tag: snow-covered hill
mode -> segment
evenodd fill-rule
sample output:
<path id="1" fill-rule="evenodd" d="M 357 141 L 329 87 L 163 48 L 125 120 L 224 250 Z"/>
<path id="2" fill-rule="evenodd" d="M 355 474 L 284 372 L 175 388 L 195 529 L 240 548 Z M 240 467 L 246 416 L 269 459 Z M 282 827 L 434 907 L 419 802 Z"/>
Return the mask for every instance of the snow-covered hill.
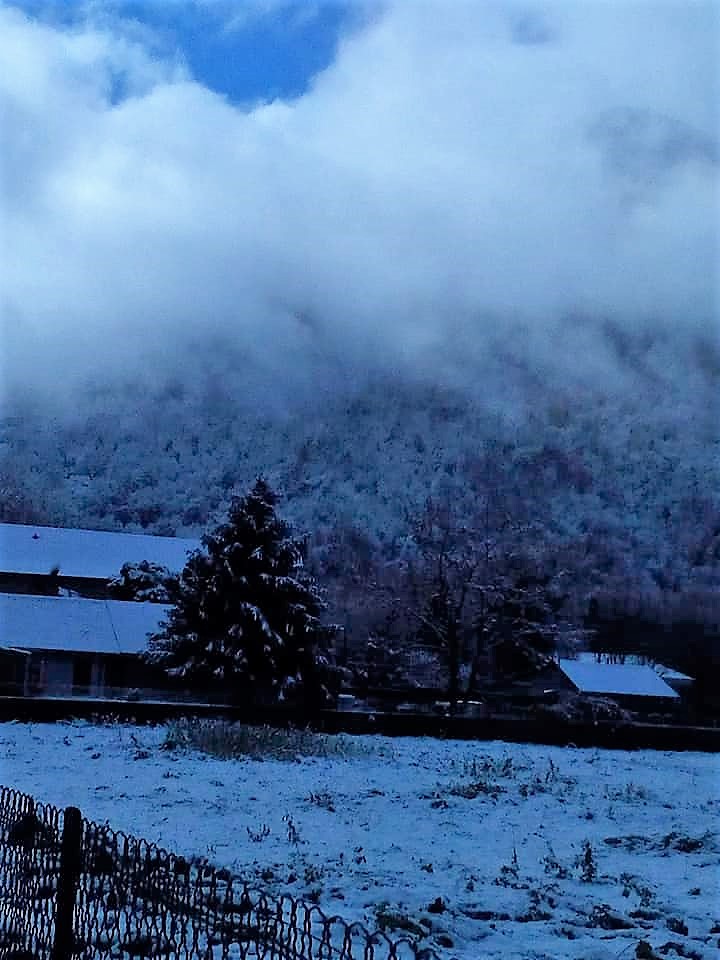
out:
<path id="1" fill-rule="evenodd" d="M 604 591 L 622 603 L 669 608 L 672 616 L 720 622 L 716 601 L 720 584 L 720 455 L 716 415 L 720 365 L 714 345 L 664 333 L 624 335 L 610 327 L 590 334 L 577 323 L 555 331 L 556 356 L 547 346 L 534 354 L 516 342 L 437 349 L 433 361 L 395 368 L 374 358 L 370 369 L 325 353 L 298 356 L 296 367 L 265 371 L 236 348 L 208 345 L 177 373 L 127 384 L 114 381 L 73 398 L 73 407 L 28 406 L 18 398 L 0 433 L 0 481 L 4 519 L 196 536 L 221 517 L 233 492 L 245 493 L 258 474 L 265 474 L 283 496 L 282 511 L 310 536 L 314 569 L 327 582 L 339 582 L 341 596 L 352 579 L 366 582 L 385 561 L 397 554 L 409 532 L 408 517 L 421 510 L 428 495 L 441 492 L 462 505 L 470 521 L 532 526 L 550 569 L 568 569 L 574 593 L 585 602 L 590 591 Z"/>

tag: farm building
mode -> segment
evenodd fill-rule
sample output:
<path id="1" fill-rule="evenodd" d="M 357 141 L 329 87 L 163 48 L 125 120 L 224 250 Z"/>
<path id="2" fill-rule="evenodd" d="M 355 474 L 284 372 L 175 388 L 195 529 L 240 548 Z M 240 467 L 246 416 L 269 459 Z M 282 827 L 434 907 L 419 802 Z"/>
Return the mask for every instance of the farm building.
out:
<path id="1" fill-rule="evenodd" d="M 615 654 L 607 652 L 594 652 L 584 651 L 577 654 L 577 661 L 583 663 L 591 663 L 628 666 L 648 666 L 669 686 L 679 694 L 688 693 L 695 679 L 688 675 L 663 664 L 646 655 L 638 654 Z"/>
<path id="2" fill-rule="evenodd" d="M 167 568 L 176 574 L 183 569 L 189 552 L 201 546 L 197 540 L 134 534 L 14 524 L 0 524 L 0 592 L 55 596 L 65 591 L 92 598 L 108 598 L 108 583 L 119 574 L 123 564 L 148 562 Z"/>
<path id="3" fill-rule="evenodd" d="M 36 696 L 84 696 L 91 697 L 126 696 L 130 688 L 153 685 L 153 672 L 143 664 L 139 656 L 147 647 L 147 636 L 157 630 L 169 607 L 159 604 L 96 600 L 81 598 L 0 594 L 0 694 L 5 695 Z"/>
<path id="4" fill-rule="evenodd" d="M 612 699 L 622 706 L 636 711 L 649 712 L 666 709 L 679 703 L 680 695 L 651 666 L 627 663 L 599 661 L 592 654 L 590 658 L 562 659 L 557 660 L 557 669 L 571 689 L 578 693 Z"/>

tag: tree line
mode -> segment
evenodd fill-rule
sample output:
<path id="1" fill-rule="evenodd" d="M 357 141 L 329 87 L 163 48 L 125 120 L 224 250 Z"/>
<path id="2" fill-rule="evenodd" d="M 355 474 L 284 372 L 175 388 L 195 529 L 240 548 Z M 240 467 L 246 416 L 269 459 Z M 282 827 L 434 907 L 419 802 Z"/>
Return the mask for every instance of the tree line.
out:
<path id="1" fill-rule="evenodd" d="M 592 598 L 588 610 L 573 616 L 566 606 L 572 591 L 572 572 L 561 568 L 548 573 L 541 538 L 531 524 L 504 517 L 503 537 L 490 516 L 490 505 L 469 519 L 462 506 L 447 498 L 428 498 L 423 510 L 410 519 L 405 550 L 366 581 L 365 588 L 375 607 L 374 626 L 364 638 L 354 638 L 351 658 L 368 686 L 402 682 L 401 655 L 414 650 L 426 651 L 437 666 L 451 710 L 484 688 L 531 676 L 546 666 L 552 654 L 571 655 L 580 647 L 660 655 L 674 665 L 692 669 L 702 663 L 711 666 L 713 643 L 684 645 L 685 658 L 671 631 L 649 621 L 614 616 Z M 226 520 L 206 534 L 178 577 L 170 577 L 155 569 L 125 570 L 114 586 L 117 598 L 165 598 L 172 606 L 161 631 L 152 638 L 148 659 L 179 684 L 204 691 L 216 690 L 238 702 L 265 705 L 282 702 L 313 709 L 331 704 L 349 674 L 337 658 L 343 630 L 332 622 L 326 594 L 307 567 L 307 540 L 294 534 L 290 524 L 279 516 L 279 495 L 260 477 L 245 496 L 232 499 Z"/>

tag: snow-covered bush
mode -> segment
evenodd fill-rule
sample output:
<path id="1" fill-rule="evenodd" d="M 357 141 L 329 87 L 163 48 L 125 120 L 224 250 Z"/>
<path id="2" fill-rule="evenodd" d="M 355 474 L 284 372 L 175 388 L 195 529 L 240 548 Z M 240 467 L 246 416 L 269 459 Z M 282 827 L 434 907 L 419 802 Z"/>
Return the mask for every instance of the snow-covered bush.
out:
<path id="1" fill-rule="evenodd" d="M 577 694 L 566 694 L 557 704 L 547 705 L 541 704 L 536 707 L 537 716 L 545 716 L 560 720 L 567 723 L 608 723 L 616 726 L 628 723 L 632 720 L 632 715 L 613 700 L 606 698 Z"/>
<path id="2" fill-rule="evenodd" d="M 122 566 L 119 576 L 109 582 L 108 586 L 110 594 L 114 599 L 129 601 L 148 601 L 164 603 L 171 603 L 171 593 L 177 580 L 165 566 L 147 561 L 142 561 L 138 563 L 127 563 Z"/>

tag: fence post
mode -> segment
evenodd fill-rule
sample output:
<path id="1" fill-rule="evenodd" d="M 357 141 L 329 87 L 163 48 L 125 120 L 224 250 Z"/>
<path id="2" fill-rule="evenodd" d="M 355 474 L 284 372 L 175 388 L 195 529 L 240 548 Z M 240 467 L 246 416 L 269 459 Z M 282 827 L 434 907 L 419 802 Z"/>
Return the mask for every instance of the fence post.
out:
<path id="1" fill-rule="evenodd" d="M 67 807 L 64 811 L 59 874 L 56 902 L 55 933 L 51 960 L 71 960 L 74 952 L 74 913 L 77 885 L 79 880 L 81 861 L 82 819 L 80 810 L 75 807 Z"/>

